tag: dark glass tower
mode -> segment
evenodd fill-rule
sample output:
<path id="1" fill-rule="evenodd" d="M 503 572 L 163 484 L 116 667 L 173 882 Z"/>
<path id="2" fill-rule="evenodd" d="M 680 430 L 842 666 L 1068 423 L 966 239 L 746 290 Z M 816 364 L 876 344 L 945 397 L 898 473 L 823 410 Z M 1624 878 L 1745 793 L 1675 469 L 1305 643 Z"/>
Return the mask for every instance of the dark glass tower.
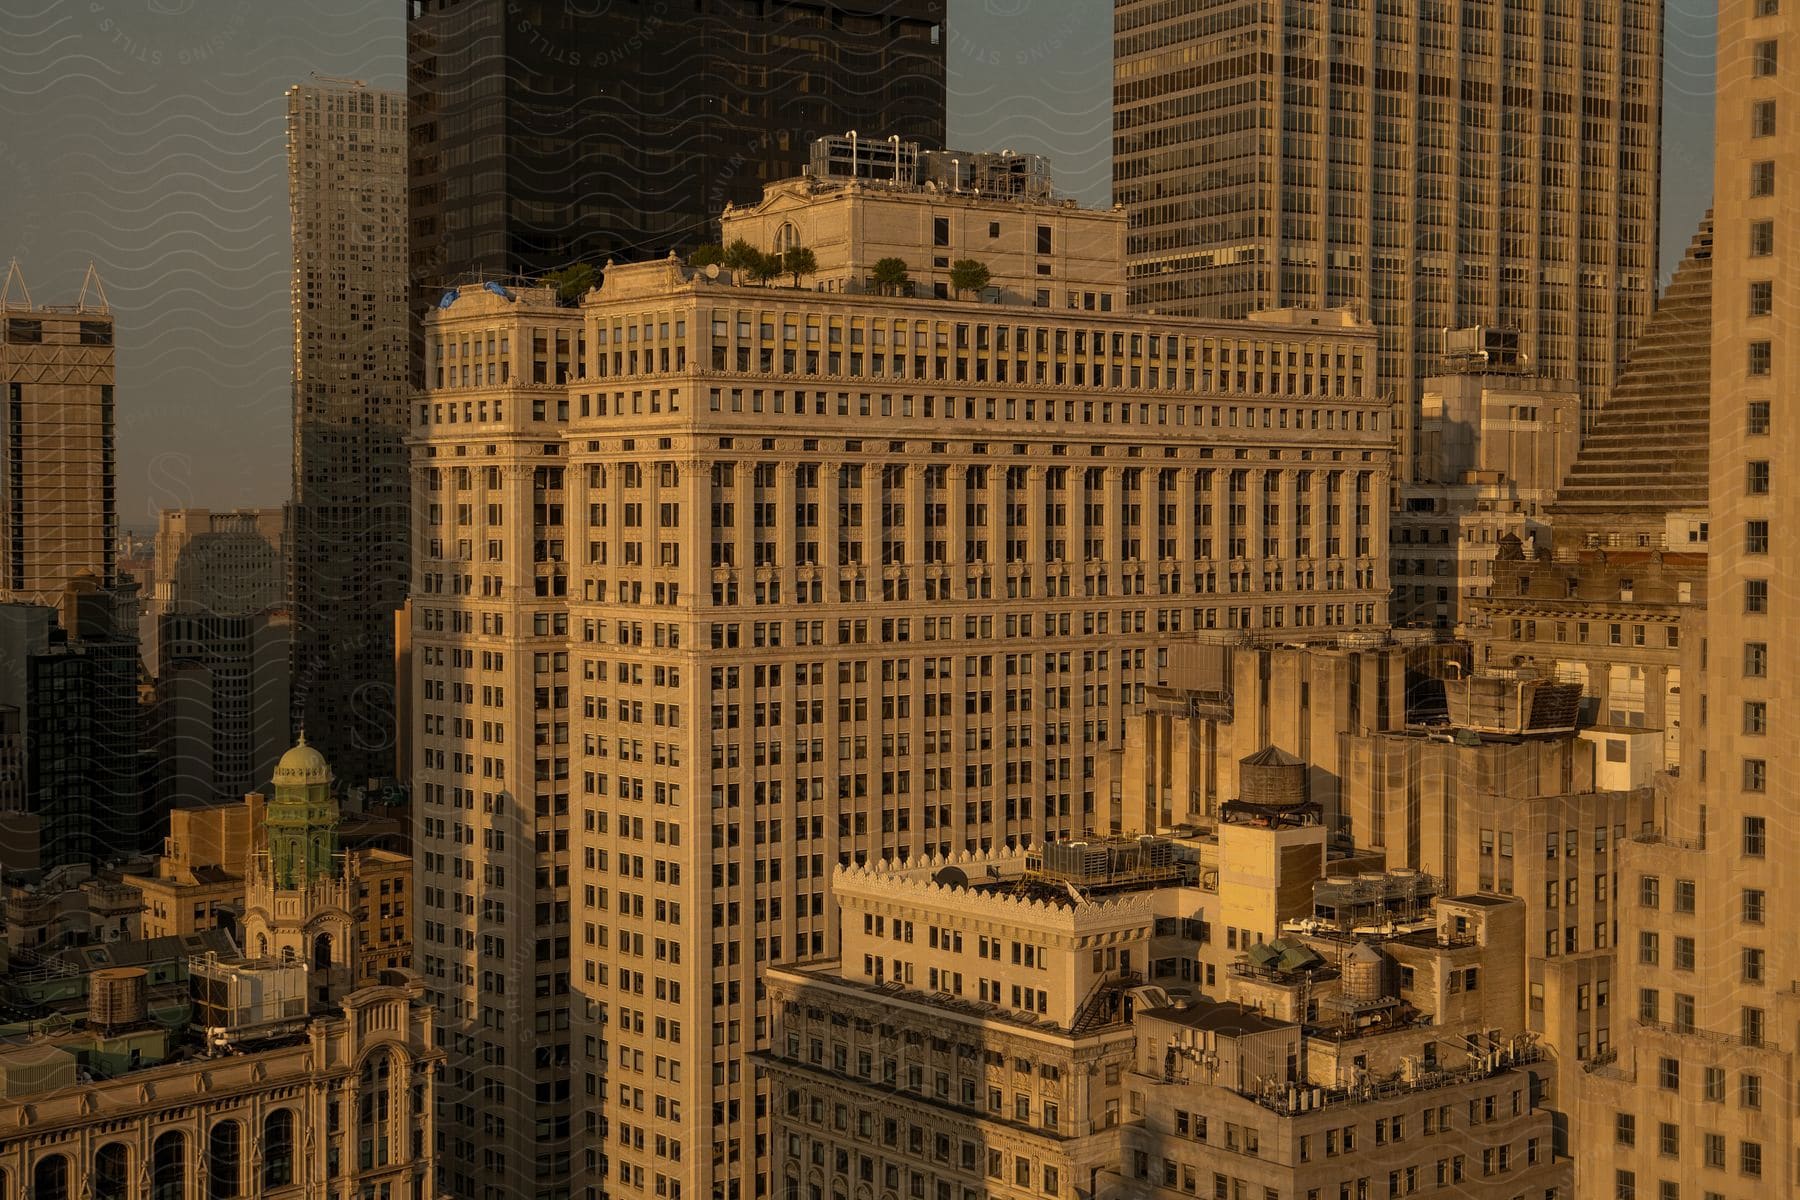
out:
<path id="1" fill-rule="evenodd" d="M 944 0 L 685 0 L 663 4 L 598 0 L 409 0 L 410 264 L 417 304 L 435 299 L 437 288 L 471 274 L 534 274 L 573 263 L 647 258 L 705 241 L 726 203 L 757 201 L 765 182 L 801 173 L 813 138 L 852 129 L 882 140 L 893 134 L 935 148 L 945 137 Z"/>

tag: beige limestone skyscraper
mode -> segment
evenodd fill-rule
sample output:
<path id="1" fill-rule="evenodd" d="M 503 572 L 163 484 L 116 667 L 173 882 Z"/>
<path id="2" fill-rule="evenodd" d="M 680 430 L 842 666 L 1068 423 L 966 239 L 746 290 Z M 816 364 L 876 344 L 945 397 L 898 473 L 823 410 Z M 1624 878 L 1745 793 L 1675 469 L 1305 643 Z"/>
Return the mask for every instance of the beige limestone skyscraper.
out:
<path id="1" fill-rule="evenodd" d="M 612 267 L 579 307 L 559 307 L 550 289 L 465 288 L 432 315 L 414 426 L 415 851 L 421 863 L 418 959 L 448 1029 L 446 1185 L 464 1196 L 605 1195 L 750 1200 L 769 1176 L 750 1055 L 769 1034 L 760 973 L 769 964 L 837 949 L 827 878 L 839 863 L 986 849 L 1110 828 L 1116 805 L 1096 776 L 1174 636 L 1199 628 L 1294 641 L 1372 631 L 1386 624 L 1385 537 L 1391 430 L 1372 383 L 1374 333 L 1341 313 L 1285 312 L 1237 323 L 1124 314 L 1119 214 L 888 183 L 791 180 L 724 218 L 724 237 L 815 251 L 807 286 L 754 286 L 670 260 Z M 984 258 L 992 275 L 981 295 L 929 297 L 954 256 Z M 911 285 L 873 284 L 876 259 L 905 258 Z"/>
<path id="2" fill-rule="evenodd" d="M 317 76 L 287 92 L 288 160 L 293 239 L 293 503 L 289 533 L 295 723 L 309 732 L 350 786 L 393 773 L 395 694 L 392 616 L 405 600 L 408 527 L 404 440 L 408 342 L 406 222 L 407 141 L 405 97 L 354 81 Z"/>
<path id="3" fill-rule="evenodd" d="M 1115 6 L 1114 195 L 1131 216 L 1127 251 L 1133 308 L 1234 317 L 1273 306 L 1350 307 L 1380 329 L 1379 380 L 1409 419 L 1421 382 L 1436 369 L 1445 330 L 1485 324 L 1516 329 L 1534 366 L 1579 385 L 1589 414 L 1604 399 L 1653 304 L 1657 277 L 1662 5 L 1654 0 L 1608 0 L 1584 6 L 1425 3 L 1392 8 L 1293 0 L 1172 4 L 1164 0 L 1118 0 Z"/>
<path id="4" fill-rule="evenodd" d="M 1580 1136 L 1598 1152 L 1584 1166 L 1579 1194 L 1743 1198 L 1791 1194 L 1800 1178 L 1800 1154 L 1791 1133 L 1800 1105 L 1795 1085 L 1797 1023 L 1800 1019 L 1800 952 L 1790 922 L 1800 891 L 1795 872 L 1800 816 L 1793 799 L 1799 758 L 1792 737 L 1800 645 L 1793 618 L 1800 587 L 1800 533 L 1792 491 L 1800 472 L 1800 448 L 1788 399 L 1800 383 L 1795 188 L 1800 172 L 1793 77 L 1800 46 L 1794 14 L 1775 0 L 1726 0 L 1719 12 L 1711 319 L 1711 398 L 1708 497 L 1710 531 L 1704 638 L 1692 647 L 1684 678 L 1701 691 L 1698 719 L 1685 727 L 1699 751 L 1684 754 L 1680 786 L 1662 834 L 1627 848 L 1620 886 L 1637 901 L 1625 910 L 1620 953 L 1636 1020 L 1616 1065 L 1587 1076 Z"/>

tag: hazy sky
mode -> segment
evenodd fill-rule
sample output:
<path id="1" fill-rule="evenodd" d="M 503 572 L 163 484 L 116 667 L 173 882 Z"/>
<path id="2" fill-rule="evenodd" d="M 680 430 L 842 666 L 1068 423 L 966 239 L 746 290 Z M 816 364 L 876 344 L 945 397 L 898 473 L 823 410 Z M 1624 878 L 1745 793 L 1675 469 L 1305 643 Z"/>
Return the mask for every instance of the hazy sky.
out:
<path id="1" fill-rule="evenodd" d="M 17 256 L 36 303 L 73 302 L 89 259 L 97 263 L 118 321 L 120 512 L 127 525 L 150 524 L 158 507 L 279 504 L 290 491 L 288 253 L 282 91 L 314 70 L 398 88 L 403 80 L 404 31 L 399 0 L 9 0 L 0 14 L 0 259 Z M 1110 201 L 1110 4 L 1103 0 L 949 0 L 950 139 L 970 148 L 1006 148 L 1051 155 L 1060 187 L 1094 205 Z M 1662 264 L 1668 274 L 1710 198 L 1713 5 L 1705 0 L 1673 0 L 1667 11 Z"/>

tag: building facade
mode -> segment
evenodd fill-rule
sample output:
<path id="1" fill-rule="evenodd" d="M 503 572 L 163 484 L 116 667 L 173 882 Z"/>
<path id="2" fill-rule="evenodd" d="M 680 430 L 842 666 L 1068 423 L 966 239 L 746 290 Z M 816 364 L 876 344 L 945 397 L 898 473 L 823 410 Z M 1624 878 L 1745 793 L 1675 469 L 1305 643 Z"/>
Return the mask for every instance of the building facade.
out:
<path id="1" fill-rule="evenodd" d="M 1445 331 L 1483 324 L 1517 331 L 1535 369 L 1576 383 L 1591 421 L 1654 305 L 1657 267 L 1663 13 L 1652 0 L 1624 0 L 1570 13 L 1421 5 L 1399 13 L 1311 3 L 1195 5 L 1129 0 L 1114 7 L 1114 197 L 1131 215 L 1128 254 L 1132 305 L 1161 311 L 1237 317 L 1269 306 L 1350 307 L 1382 331 L 1377 375 L 1396 403 L 1408 470 L 1420 383 L 1437 369 Z"/>
<path id="2" fill-rule="evenodd" d="M 1789 1129 L 1796 1115 L 1794 1035 L 1800 966 L 1780 915 L 1795 896 L 1788 864 L 1799 833 L 1790 803 L 1797 757 L 1781 740 L 1800 643 L 1786 622 L 1796 590 L 1797 533 L 1786 488 L 1800 464 L 1781 400 L 1795 387 L 1796 302 L 1791 181 L 1800 161 L 1785 122 L 1792 121 L 1788 80 L 1797 39 L 1793 14 L 1769 3 L 1749 0 L 1720 6 L 1712 237 L 1707 501 L 1710 530 L 1703 635 L 1688 651 L 1685 688 L 1704 701 L 1683 730 L 1689 739 L 1674 803 L 1658 836 L 1646 838 L 1620 865 L 1628 897 L 1621 933 L 1627 993 L 1636 1017 L 1614 1063 L 1591 1072 L 1579 1127 L 1597 1152 L 1584 1164 L 1583 1190 L 1747 1197 L 1792 1190 L 1800 1168 Z"/>
<path id="3" fill-rule="evenodd" d="M 0 1195 L 41 1200 L 112 1197 L 122 1200 L 213 1200 L 218 1197 L 347 1194 L 420 1200 L 438 1197 L 431 1154 L 436 1063 L 429 1009 L 418 1003 L 418 984 L 389 981 L 347 994 L 338 1009 L 308 1013 L 302 968 L 212 959 L 197 960 L 191 975 L 197 1009 L 194 1024 L 174 1031 L 145 1017 L 143 968 L 94 971 L 97 998 L 84 1028 L 48 1038 L 13 1035 L 0 1042 L 0 1113 L 9 1135 L 0 1141 Z"/>
<path id="4" fill-rule="evenodd" d="M 1082 272 L 1058 263 L 1054 230 L 1042 274 L 1060 281 L 1051 305 L 908 297 L 860 289 L 752 288 L 668 261 L 613 268 L 579 310 L 557 306 L 549 290 L 464 289 L 428 326 L 429 387 L 415 413 L 416 569 L 412 649 L 420 697 L 415 848 L 422 860 L 419 955 L 470 1088 L 445 1102 L 506 1113 L 507 1140 L 448 1132 L 447 1175 L 554 1192 L 567 1153 L 583 1186 L 751 1196 L 760 1176 L 754 1082 L 743 1064 L 767 1032 L 755 990 L 760 965 L 833 948 L 828 863 L 1072 837 L 1109 822 L 1095 776 L 1172 634 L 1193 629 L 1284 629 L 1302 640 L 1384 625 L 1388 411 L 1372 393 L 1372 333 L 1337 314 L 1282 313 L 1239 324 L 1155 319 L 1084 306 L 1119 282 L 1117 259 Z M 592 1142 L 599 1121 L 628 1121 L 612 1079 L 600 1104 L 568 1112 L 554 1098 L 595 1089 L 624 1061 L 669 1059 L 668 1022 L 682 1027 L 679 1077 L 644 1082 L 656 1110 L 703 1114 L 716 1155 L 695 1155 L 692 1127 L 647 1117 L 644 1149 Z M 934 210 L 903 194 L 883 209 L 870 194 L 871 230 L 911 221 L 922 266 L 941 218 L 951 243 L 1024 224 L 1035 255 L 1038 203 L 947 198 Z M 723 231 L 816 245 L 820 278 L 853 280 L 867 253 L 826 236 L 830 188 L 814 209 L 772 188 L 769 214 L 728 212 Z M 534 1054 L 554 1038 L 537 1098 L 488 1064 Z M 617 854 L 647 874 L 620 891 Z"/>
<path id="5" fill-rule="evenodd" d="M 0 385 L 5 391 L 4 423 L 0 425 L 0 492 L 4 516 L 0 523 L 0 601 L 55 605 L 66 586 L 80 574 L 90 573 L 109 589 L 115 582 L 115 547 L 119 532 L 116 493 L 113 316 L 91 268 L 77 304 L 34 306 L 15 261 L 0 289 Z"/>
<path id="6" fill-rule="evenodd" d="M 283 507 L 219 512 L 203 509 L 164 509 L 159 512 L 153 560 L 153 578 L 147 612 L 166 611 L 189 607 L 216 613 L 258 612 L 283 606 L 286 600 L 286 511 Z"/>
<path id="7" fill-rule="evenodd" d="M 245 874 L 251 849 L 252 807 L 244 805 L 173 809 L 169 814 L 170 832 L 149 874 L 124 874 L 120 881 L 140 892 L 143 908 L 140 923 L 143 937 L 183 936 L 209 929 L 237 927 L 231 913 L 243 903 Z"/>
<path id="8" fill-rule="evenodd" d="M 1600 769 L 1602 787 L 1640 786 L 1653 772 L 1683 763 L 1684 723 L 1698 722 L 1697 691 L 1682 687 L 1686 649 L 1702 637 L 1707 584 L 1710 355 L 1709 350 L 1714 248 L 1711 216 L 1702 223 L 1632 356 L 1629 365 L 1545 512 L 1549 537 L 1502 551 L 1493 564 L 1492 588 L 1469 601 L 1467 630 L 1478 666 L 1506 669 L 1519 668 L 1582 684 L 1587 722 L 1609 739 Z"/>
<path id="9" fill-rule="evenodd" d="M 1344 885 L 1324 877 L 1320 855 L 1323 830 L 1298 810 L 1240 806 L 1227 817 L 1211 886 L 1205 856 L 1156 838 L 842 868 L 831 880 L 845 921 L 841 953 L 768 971 L 774 1033 L 757 1063 L 769 1082 L 770 1140 L 776 1195 L 797 1198 L 854 1195 L 858 1188 L 943 1197 L 1346 1196 L 1405 1195 L 1440 1187 L 1498 1200 L 1571 1195 L 1540 1052 L 1518 1031 L 1524 1010 L 1519 900 L 1436 896 L 1416 872 L 1403 880 L 1416 904 L 1345 905 Z M 1220 943 L 1224 915 L 1291 912 L 1286 919 Z M 1209 956 L 1224 960 L 1206 992 L 1186 965 Z M 1269 874 L 1234 867 L 1231 851 L 1268 856 Z"/>
<path id="10" fill-rule="evenodd" d="M 0 604 L 0 702 L 17 714 L 21 754 L 23 811 L 36 822 L 42 868 L 79 864 L 92 866 L 137 855 L 148 839 L 160 838 L 154 813 L 147 810 L 140 752 L 139 653 L 134 627 L 120 627 L 118 595 L 102 589 L 96 576 L 82 572 L 65 587 L 55 607 L 24 603 Z"/>
<path id="11" fill-rule="evenodd" d="M 157 619 L 153 704 L 148 735 L 156 748 L 158 802 L 164 806 L 223 800 L 267 787 L 273 767 L 290 739 L 291 625 L 285 612 L 223 615 L 196 611 L 162 613 Z"/>
<path id="12" fill-rule="evenodd" d="M 346 80 L 316 78 L 287 92 L 288 169 L 293 238 L 293 472 L 289 571 L 294 725 L 310 731 L 345 777 L 359 784 L 396 774 L 393 619 L 406 596 L 408 522 L 404 440 L 407 367 L 407 129 L 405 96 Z"/>
<path id="13" fill-rule="evenodd" d="M 1488 594 L 1508 538 L 1533 546 L 1550 543 L 1548 507 L 1575 459 L 1581 431 L 1580 395 L 1571 383 L 1547 379 L 1522 367 L 1511 347 L 1512 337 L 1499 331 L 1473 330 L 1451 334 L 1459 353 L 1447 357 L 1438 374 L 1424 380 L 1413 479 L 1401 486 L 1392 528 L 1395 623 L 1462 632 L 1475 599 Z M 1478 348 L 1483 340 L 1505 348 Z"/>
<path id="14" fill-rule="evenodd" d="M 539 274 L 578 262 L 632 261 L 707 242 L 726 203 L 754 202 L 769 182 L 800 174 L 814 139 L 848 130 L 942 146 L 946 112 L 944 0 L 838 0 L 810 6 L 746 6 L 709 1 L 676 19 L 620 5 L 591 10 L 544 5 L 519 12 L 499 0 L 411 4 L 407 25 L 412 275 L 421 307 L 476 272 L 489 278 Z"/>

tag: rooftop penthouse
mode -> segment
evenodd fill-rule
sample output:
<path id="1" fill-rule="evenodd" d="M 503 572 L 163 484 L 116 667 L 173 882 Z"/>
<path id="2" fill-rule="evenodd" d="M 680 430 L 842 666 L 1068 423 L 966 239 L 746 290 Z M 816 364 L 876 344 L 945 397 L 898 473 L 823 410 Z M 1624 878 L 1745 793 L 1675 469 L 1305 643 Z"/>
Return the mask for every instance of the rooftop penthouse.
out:
<path id="1" fill-rule="evenodd" d="M 953 264 L 966 258 L 981 262 L 991 275 L 979 298 L 989 303 L 1108 312 L 1124 310 L 1124 212 L 1084 208 L 1054 195 L 1047 161 L 1036 155 L 920 150 L 916 144 L 845 137 L 816 141 L 808 175 L 769 184 L 758 204 L 727 207 L 720 221 L 724 244 L 740 239 L 761 250 L 780 253 L 793 246 L 811 249 L 818 263 L 812 286 L 819 290 L 854 293 L 874 292 L 946 298 L 959 291 L 950 280 Z M 877 281 L 874 264 L 890 257 L 905 262 L 908 278 L 904 283 Z"/>

